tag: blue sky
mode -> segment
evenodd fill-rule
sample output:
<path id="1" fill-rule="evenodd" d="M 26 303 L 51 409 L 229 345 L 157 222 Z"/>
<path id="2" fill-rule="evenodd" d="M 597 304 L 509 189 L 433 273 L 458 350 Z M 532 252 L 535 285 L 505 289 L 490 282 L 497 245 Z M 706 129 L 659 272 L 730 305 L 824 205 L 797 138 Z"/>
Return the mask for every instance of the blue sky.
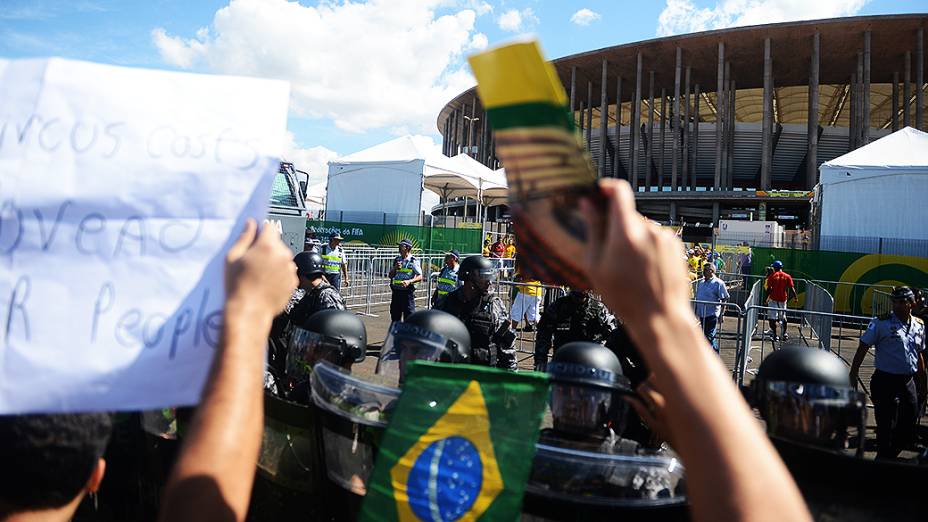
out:
<path id="1" fill-rule="evenodd" d="M 925 0 L 676 0 L 628 1 L 585 0 L 580 2 L 524 0 L 374 0 L 370 2 L 288 2 L 284 0 L 125 0 L 0 0 L 0 58 L 56 56 L 129 66 L 281 78 L 292 82 L 289 157 L 321 179 L 326 161 L 407 133 L 439 139 L 434 119 L 443 104 L 473 82 L 465 66 L 465 55 L 523 34 L 539 36 L 549 58 L 669 34 L 756 23 L 837 16 L 921 12 L 927 11 Z"/>

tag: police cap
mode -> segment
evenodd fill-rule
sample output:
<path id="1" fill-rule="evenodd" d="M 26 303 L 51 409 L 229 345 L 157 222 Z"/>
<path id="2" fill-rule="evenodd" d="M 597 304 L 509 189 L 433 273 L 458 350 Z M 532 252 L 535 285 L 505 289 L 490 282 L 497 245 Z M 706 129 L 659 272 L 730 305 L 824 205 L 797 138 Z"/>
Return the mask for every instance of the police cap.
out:
<path id="1" fill-rule="evenodd" d="M 907 286 L 900 286 L 894 288 L 891 294 L 891 300 L 915 300 L 915 294 L 911 288 Z"/>

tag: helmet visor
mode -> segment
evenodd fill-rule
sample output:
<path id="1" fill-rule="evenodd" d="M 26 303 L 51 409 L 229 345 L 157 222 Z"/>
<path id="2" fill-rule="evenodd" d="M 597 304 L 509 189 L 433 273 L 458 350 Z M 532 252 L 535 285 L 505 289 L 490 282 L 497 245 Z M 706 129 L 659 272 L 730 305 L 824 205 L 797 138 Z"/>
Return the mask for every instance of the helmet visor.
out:
<path id="1" fill-rule="evenodd" d="M 481 283 L 485 283 L 492 282 L 495 277 L 496 273 L 495 269 L 491 268 L 484 268 L 470 271 L 470 277 L 476 282 Z"/>
<path id="2" fill-rule="evenodd" d="M 856 427 L 858 436 L 863 436 L 866 417 L 866 401 L 863 393 L 852 389 L 818 384 L 806 384 L 780 381 L 766 382 L 763 394 L 765 399 L 761 411 L 766 422 L 768 434 L 799 442 L 808 443 L 838 449 L 843 449 L 849 435 L 848 428 Z"/>
<path id="3" fill-rule="evenodd" d="M 296 384 L 308 381 L 313 367 L 317 362 L 325 360 L 341 366 L 346 363 L 344 340 L 324 335 L 297 327 L 292 331 L 285 366 L 286 375 L 291 384 Z"/>
<path id="4" fill-rule="evenodd" d="M 623 397 L 624 393 L 613 389 L 555 382 L 552 385 L 550 407 L 555 430 L 578 434 L 587 434 L 607 427 L 612 428 L 615 433 L 620 434 L 624 431 L 628 404 Z"/>
<path id="5" fill-rule="evenodd" d="M 407 323 L 393 322 L 384 342 L 375 372 L 393 383 L 400 383 L 404 381 L 407 363 L 416 360 L 443 362 L 454 362 L 455 346 L 453 341 L 433 331 L 424 329 Z"/>

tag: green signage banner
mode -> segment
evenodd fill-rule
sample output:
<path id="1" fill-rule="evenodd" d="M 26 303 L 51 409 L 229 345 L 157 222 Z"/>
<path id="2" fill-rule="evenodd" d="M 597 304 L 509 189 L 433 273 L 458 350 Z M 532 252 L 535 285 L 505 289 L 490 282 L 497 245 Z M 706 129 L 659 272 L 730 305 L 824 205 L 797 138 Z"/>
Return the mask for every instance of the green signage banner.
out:
<path id="1" fill-rule="evenodd" d="M 469 229 L 396 225 L 368 224 L 318 220 L 307 220 L 307 229 L 324 243 L 331 234 L 338 232 L 345 238 L 344 242 L 348 244 L 360 244 L 372 246 L 394 246 L 402 239 L 409 239 L 415 247 L 424 251 L 447 251 L 455 248 L 462 253 L 471 253 L 480 252 L 482 229 Z"/>
<path id="2" fill-rule="evenodd" d="M 904 285 L 920 288 L 928 288 L 928 258 L 879 254 L 867 254 L 821 251 L 813 251 L 755 247 L 753 251 L 752 270 L 755 275 L 764 275 L 764 268 L 776 260 L 783 262 L 785 271 L 795 278 L 813 280 L 832 294 L 835 300 L 835 313 L 871 316 L 874 286 L 883 291 L 888 291 L 888 287 Z"/>

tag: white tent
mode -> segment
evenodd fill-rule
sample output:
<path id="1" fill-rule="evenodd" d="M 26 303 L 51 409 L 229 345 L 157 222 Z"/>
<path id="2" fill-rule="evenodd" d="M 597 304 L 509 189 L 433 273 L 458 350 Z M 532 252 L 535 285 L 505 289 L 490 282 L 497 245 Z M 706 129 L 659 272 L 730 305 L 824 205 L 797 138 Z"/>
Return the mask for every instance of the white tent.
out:
<path id="1" fill-rule="evenodd" d="M 493 170 L 474 159 L 466 153 L 462 153 L 450 158 L 464 171 L 469 175 L 476 178 L 478 187 L 478 199 L 481 205 L 489 206 L 506 203 L 508 195 L 508 187 L 504 169 Z"/>
<path id="2" fill-rule="evenodd" d="M 820 169 L 821 245 L 823 249 L 835 248 L 828 244 L 841 237 L 885 239 L 928 240 L 928 207 L 925 203 L 925 197 L 928 192 L 928 133 L 907 127 L 821 165 Z"/>
<path id="3" fill-rule="evenodd" d="M 331 219 L 339 218 L 345 221 L 406 224 L 417 224 L 423 201 L 423 189 L 429 189 L 445 198 L 466 196 L 476 197 L 479 187 L 479 181 L 467 173 L 459 164 L 412 136 L 404 136 L 338 159 L 329 163 L 326 215 Z"/>
<path id="4" fill-rule="evenodd" d="M 326 182 L 322 181 L 308 186 L 305 200 L 306 206 L 310 213 L 314 215 L 320 210 L 325 209 L 326 191 Z"/>

